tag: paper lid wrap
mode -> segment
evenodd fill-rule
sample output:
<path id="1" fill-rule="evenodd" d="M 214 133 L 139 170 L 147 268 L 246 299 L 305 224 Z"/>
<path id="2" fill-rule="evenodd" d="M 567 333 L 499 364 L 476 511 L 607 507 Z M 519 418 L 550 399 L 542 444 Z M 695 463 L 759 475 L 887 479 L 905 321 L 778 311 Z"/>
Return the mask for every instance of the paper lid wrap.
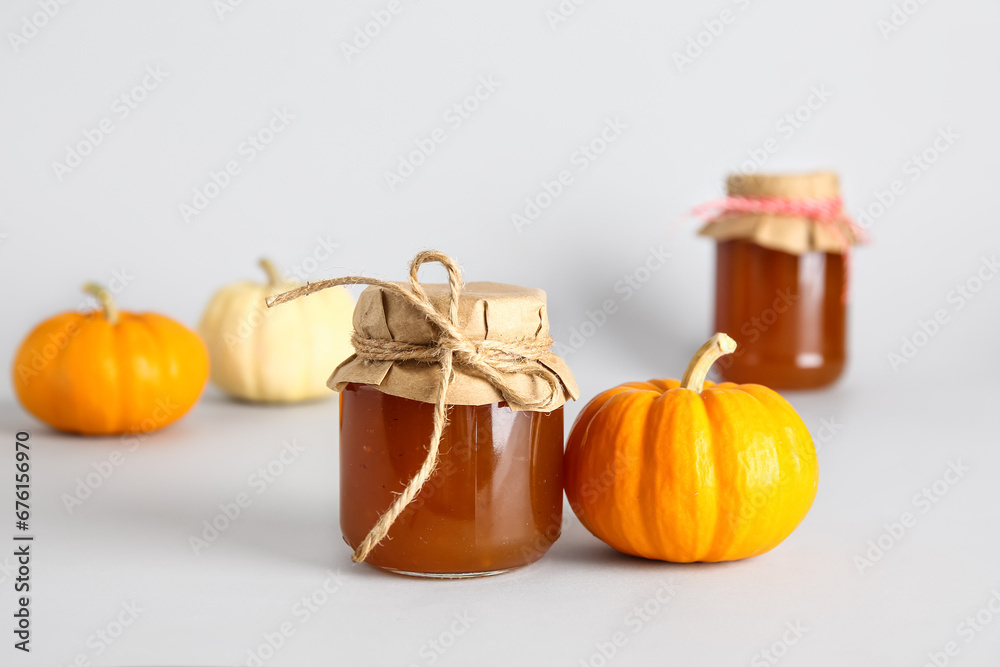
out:
<path id="1" fill-rule="evenodd" d="M 749 240 L 761 246 L 794 254 L 814 252 L 842 253 L 859 240 L 850 223 L 846 219 L 823 223 L 807 217 L 766 213 L 747 213 L 729 211 L 710 221 L 699 230 L 699 234 L 721 241 L 739 239 Z M 833 172 L 814 172 L 803 174 L 775 175 L 730 175 L 727 180 L 727 192 L 730 197 L 763 198 L 779 198 L 795 200 L 815 200 L 840 199 L 839 177 Z"/>
<path id="2" fill-rule="evenodd" d="M 466 339 L 473 342 L 489 340 L 508 342 L 547 339 L 549 334 L 545 292 L 537 289 L 487 282 L 472 282 L 464 285 L 459 298 L 457 325 Z M 423 345 L 432 344 L 440 332 L 407 299 L 393 291 L 370 285 L 360 294 L 353 316 L 354 331 L 364 337 Z M 412 361 L 368 361 L 353 355 L 336 367 L 327 384 L 332 390 L 341 391 L 349 382 L 372 385 L 387 394 L 424 402 L 434 402 L 440 383 L 440 366 L 436 363 Z M 449 405 L 485 405 L 505 400 L 499 390 L 473 370 L 456 363 L 446 399 Z M 555 354 L 550 353 L 538 361 L 559 379 L 561 386 L 550 406 L 553 410 L 580 395 L 575 379 L 563 360 Z M 504 377 L 518 394 L 533 400 L 542 400 L 549 395 L 550 387 L 543 379 L 526 374 L 509 374 Z M 450 287 L 444 284 L 421 284 L 438 313 L 448 313 Z M 410 284 L 399 282 L 401 288 L 411 292 Z"/>

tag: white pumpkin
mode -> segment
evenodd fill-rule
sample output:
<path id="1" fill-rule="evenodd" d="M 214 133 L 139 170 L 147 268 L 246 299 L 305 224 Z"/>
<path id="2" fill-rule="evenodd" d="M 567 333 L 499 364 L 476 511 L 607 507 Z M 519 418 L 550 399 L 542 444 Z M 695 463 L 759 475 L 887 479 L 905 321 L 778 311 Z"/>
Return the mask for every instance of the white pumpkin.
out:
<path id="1" fill-rule="evenodd" d="M 212 382 L 227 394 L 240 399 L 258 402 L 295 402 L 333 395 L 325 383 L 335 367 L 354 352 L 350 342 L 354 303 L 350 293 L 343 287 L 328 289 L 283 305 L 279 308 L 266 308 L 266 297 L 297 287 L 297 283 L 284 281 L 272 263 L 265 259 L 259 262 L 268 275 L 268 283 L 240 282 L 222 288 L 211 298 L 198 328 L 209 350 Z"/>

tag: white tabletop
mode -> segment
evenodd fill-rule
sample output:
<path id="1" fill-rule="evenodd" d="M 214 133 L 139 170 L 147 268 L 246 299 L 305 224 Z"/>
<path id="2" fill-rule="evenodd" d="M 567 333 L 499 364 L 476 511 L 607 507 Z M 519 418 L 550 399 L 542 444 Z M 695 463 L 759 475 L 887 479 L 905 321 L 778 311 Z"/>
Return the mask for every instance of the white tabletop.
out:
<path id="1" fill-rule="evenodd" d="M 714 665 L 770 665 L 764 649 L 786 666 L 919 664 L 954 641 L 962 665 L 984 664 L 1000 650 L 1000 623 L 961 626 L 969 616 L 990 620 L 1000 608 L 998 509 L 995 478 L 1000 461 L 994 429 L 997 389 L 985 383 L 957 389 L 928 386 L 857 386 L 789 395 L 816 437 L 821 467 L 819 492 L 809 516 L 784 544 L 764 556 L 736 563 L 677 565 L 622 556 L 593 537 L 573 519 L 549 554 L 533 566 L 499 577 L 460 581 L 422 580 L 387 574 L 365 565 L 352 565 L 338 528 L 336 401 L 286 408 L 253 408 L 210 395 L 182 422 L 143 441 L 134 451 L 118 439 L 85 439 L 55 434 L 7 403 L 1 412 L 4 433 L 29 430 L 33 461 L 33 652 L 29 661 L 16 656 L 14 665 L 70 664 L 80 656 L 96 665 L 252 665 L 251 650 L 273 665 L 418 665 L 605 664 L 601 649 L 617 664 Z M 252 501 L 218 538 L 196 555 L 188 539 L 242 492 Z M 121 465 L 69 513 L 64 496 L 118 450 Z M 290 441 L 303 451 L 266 485 L 251 476 L 277 458 Z M 914 517 L 897 540 L 884 525 L 898 523 L 907 511 Z M 121 634 L 109 646 L 95 633 Z M 868 541 L 891 547 L 880 557 Z M 919 497 L 927 487 L 935 502 Z M 266 639 L 281 647 L 272 654 Z"/>

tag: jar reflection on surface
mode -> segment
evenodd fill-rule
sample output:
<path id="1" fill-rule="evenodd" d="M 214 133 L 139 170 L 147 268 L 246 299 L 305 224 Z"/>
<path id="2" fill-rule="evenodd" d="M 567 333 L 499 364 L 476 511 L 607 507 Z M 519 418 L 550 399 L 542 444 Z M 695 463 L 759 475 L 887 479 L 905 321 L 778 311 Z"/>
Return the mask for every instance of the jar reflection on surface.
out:
<path id="1" fill-rule="evenodd" d="M 717 243 L 716 299 L 715 316 L 716 330 L 729 333 L 739 345 L 735 354 L 721 360 L 716 366 L 725 381 L 763 384 L 776 389 L 801 389 L 821 387 L 832 383 L 842 374 L 846 361 L 846 307 L 842 299 L 845 277 L 843 256 L 835 253 L 813 252 L 797 255 L 769 249 L 746 240 L 726 240 Z"/>
<path id="2" fill-rule="evenodd" d="M 441 441 L 439 464 L 418 495 L 393 523 L 387 538 L 375 547 L 364 562 L 405 574 L 446 577 L 483 576 L 526 565 L 542 557 L 560 533 L 562 513 L 563 408 L 547 413 L 510 410 L 505 403 L 476 406 L 453 405 L 448 408 L 448 422 Z M 433 404 L 387 395 L 373 387 L 352 382 L 341 393 L 340 451 L 341 525 L 345 541 L 355 549 L 424 462 L 432 430 Z"/>

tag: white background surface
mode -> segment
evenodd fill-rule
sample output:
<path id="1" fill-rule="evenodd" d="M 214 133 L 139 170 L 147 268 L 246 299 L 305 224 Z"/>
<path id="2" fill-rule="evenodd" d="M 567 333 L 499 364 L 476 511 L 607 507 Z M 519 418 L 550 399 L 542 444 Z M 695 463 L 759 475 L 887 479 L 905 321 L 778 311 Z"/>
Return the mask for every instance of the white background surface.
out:
<path id="1" fill-rule="evenodd" d="M 0 357 L 10 359 L 23 335 L 42 318 L 81 305 L 81 283 L 129 276 L 118 297 L 123 308 L 166 312 L 193 326 L 214 288 L 256 274 L 255 259 L 264 252 L 287 267 L 307 267 L 315 279 L 352 272 L 399 279 L 414 252 L 434 246 L 461 260 L 468 279 L 523 283 L 548 290 L 554 337 L 563 343 L 606 298 L 621 308 L 582 348 L 568 356 L 586 399 L 615 382 L 679 374 L 691 352 L 710 332 L 712 246 L 693 236 L 695 221 L 671 228 L 688 207 L 719 194 L 722 177 L 774 138 L 764 169 L 834 168 L 842 173 L 847 208 L 860 216 L 897 179 L 903 191 L 870 228 L 876 242 L 855 255 L 851 367 L 836 388 L 789 396 L 817 438 L 824 419 L 843 425 L 821 448 L 821 490 L 810 516 L 784 545 L 754 561 L 712 566 L 673 566 L 619 557 L 573 523 L 545 560 L 515 575 L 473 582 L 420 582 L 350 566 L 337 526 L 335 402 L 284 409 L 254 409 L 225 402 L 212 391 L 183 422 L 146 440 L 84 505 L 70 516 L 58 498 L 123 443 L 58 436 L 23 414 L 1 386 L 3 433 L 31 430 L 35 454 L 35 650 L 28 659 L 3 646 L 4 665 L 65 665 L 81 654 L 95 665 L 242 664 L 264 634 L 291 620 L 297 632 L 268 664 L 430 664 L 420 647 L 449 629 L 453 614 L 467 612 L 477 620 L 435 664 L 579 664 L 620 629 L 629 636 L 612 664 L 748 664 L 795 620 L 810 628 L 780 664 L 920 664 L 954 638 L 962 649 L 952 664 L 985 665 L 1000 652 L 1000 620 L 965 642 L 955 626 L 984 607 L 1000 581 L 995 493 L 998 464 L 995 410 L 1000 281 L 990 281 L 959 309 L 954 292 L 1000 249 L 995 207 L 999 6 L 989 2 L 927 3 L 887 37 L 877 27 L 893 13 L 892 2 L 795 3 L 790 0 L 701 3 L 590 0 L 553 29 L 545 16 L 558 2 L 405 2 L 390 24 L 348 63 L 339 46 L 387 3 L 245 2 L 223 18 L 206 1 L 69 3 L 17 51 L 8 38 L 39 5 L 11 0 L 0 10 L 0 184 L 0 281 L 7 287 Z M 308 449 L 207 552 L 195 557 L 186 539 L 292 438 Z M 532 225 L 517 233 L 510 218 L 563 168 L 575 181 Z M 907 510 L 918 520 L 878 564 L 859 575 L 853 559 Z M 383 175 L 438 126 L 448 137 L 403 185 L 391 191 Z M 189 224 L 177 209 L 231 159 L 243 171 Z M 61 181 L 51 166 L 107 116 L 115 129 Z M 100 656 L 87 641 L 133 599 L 144 609 L 138 621 Z M 949 319 L 911 361 L 893 370 L 887 357 L 941 308 Z M 342 573 L 341 589 L 301 627 L 291 605 L 322 584 L 329 568 Z M 644 263 L 651 245 L 671 253 L 671 260 L 627 301 L 614 285 Z M 572 155 L 615 118 L 628 126 L 606 152 L 580 173 Z M 923 515 L 912 499 L 959 459 L 971 470 Z M 267 123 L 275 107 L 296 117 L 252 162 L 238 147 Z M 673 58 L 725 8 L 735 19 L 681 71 Z M 677 594 L 638 634 L 624 619 L 672 578 Z M 481 76 L 500 85 L 459 128 L 449 125 L 443 114 L 474 91 Z M 148 66 L 168 74 L 125 119 L 112 103 L 140 83 Z M 958 137 L 924 172 L 912 167 L 943 129 Z M 816 87 L 830 94 L 792 133 L 783 118 L 807 101 Z M 3 581 L 5 611 L 12 608 L 10 579 Z M 327 257 L 320 237 L 339 246 Z"/>

